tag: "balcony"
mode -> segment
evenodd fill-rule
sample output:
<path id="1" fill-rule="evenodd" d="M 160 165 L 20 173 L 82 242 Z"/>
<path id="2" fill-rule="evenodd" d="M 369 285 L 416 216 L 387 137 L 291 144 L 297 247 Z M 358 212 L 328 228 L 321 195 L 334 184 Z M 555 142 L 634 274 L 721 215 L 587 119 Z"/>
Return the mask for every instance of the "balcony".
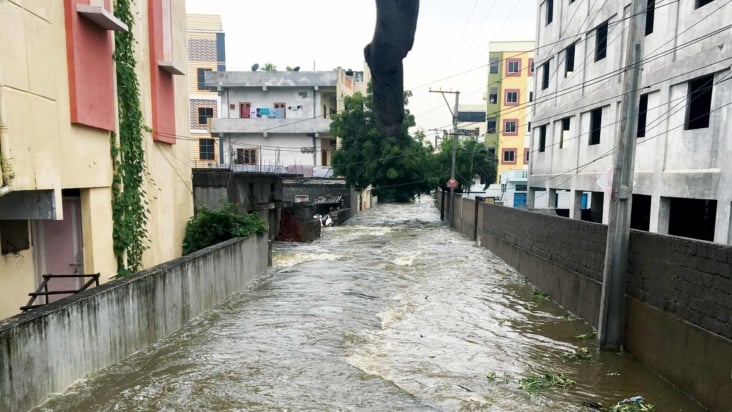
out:
<path id="1" fill-rule="evenodd" d="M 313 133 L 328 134 L 332 120 L 320 118 L 294 118 L 282 119 L 260 118 L 245 118 L 227 119 L 221 118 L 219 119 L 210 119 L 210 133 L 214 134 L 223 133 L 235 134 L 254 133 L 296 134 Z"/>

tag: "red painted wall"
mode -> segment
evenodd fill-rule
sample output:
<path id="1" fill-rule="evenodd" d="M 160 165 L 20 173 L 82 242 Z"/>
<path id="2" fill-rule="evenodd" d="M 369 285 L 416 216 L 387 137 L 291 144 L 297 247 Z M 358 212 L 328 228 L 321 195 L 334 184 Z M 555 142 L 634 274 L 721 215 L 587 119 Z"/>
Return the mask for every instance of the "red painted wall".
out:
<path id="1" fill-rule="evenodd" d="M 88 0 L 64 0 L 69 89 L 71 122 L 96 128 L 111 131 L 115 129 L 115 107 L 113 51 L 113 40 L 112 33 L 97 26 L 77 13 L 76 8 L 77 3 L 89 4 Z M 105 8 L 109 9 L 111 0 L 105 0 Z"/>
<path id="2" fill-rule="evenodd" d="M 165 18 L 163 11 L 163 0 L 149 0 L 149 19 L 151 79 L 152 119 L 153 139 L 157 141 L 174 144 L 176 140 L 175 131 L 175 107 L 173 75 L 159 68 L 157 62 L 166 60 L 164 54 L 164 28 L 166 24 L 170 31 L 171 21 Z"/>

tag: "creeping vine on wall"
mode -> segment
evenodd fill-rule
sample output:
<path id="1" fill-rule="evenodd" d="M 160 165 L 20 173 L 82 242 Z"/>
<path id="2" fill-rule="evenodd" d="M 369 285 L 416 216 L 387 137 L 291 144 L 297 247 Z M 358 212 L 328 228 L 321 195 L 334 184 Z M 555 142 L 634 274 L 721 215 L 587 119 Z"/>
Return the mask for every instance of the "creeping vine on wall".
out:
<path id="1" fill-rule="evenodd" d="M 139 84 L 135 69 L 134 45 L 135 41 L 133 34 L 134 19 L 131 7 L 134 0 L 115 0 L 114 14 L 129 27 L 129 32 L 115 32 L 115 48 L 114 57 L 116 64 L 117 92 L 119 119 L 119 136 L 112 134 L 111 141 L 111 153 L 114 168 L 112 188 L 113 245 L 118 267 L 118 276 L 124 276 L 141 269 L 143 252 L 146 248 L 147 236 L 146 227 L 149 212 L 143 182 L 145 171 L 145 154 L 143 148 L 143 134 L 144 128 L 141 109 Z"/>

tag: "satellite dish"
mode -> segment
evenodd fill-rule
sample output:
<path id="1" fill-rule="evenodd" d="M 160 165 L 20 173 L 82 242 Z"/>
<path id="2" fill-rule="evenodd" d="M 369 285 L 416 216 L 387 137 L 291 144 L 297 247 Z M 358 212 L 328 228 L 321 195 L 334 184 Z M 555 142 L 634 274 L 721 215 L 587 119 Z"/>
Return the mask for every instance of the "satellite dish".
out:
<path id="1" fill-rule="evenodd" d="M 251 68 L 252 71 L 257 71 L 259 67 L 258 63 L 256 63 L 252 65 Z"/>
<path id="2" fill-rule="evenodd" d="M 300 70 L 300 66 L 295 66 L 293 69 L 293 71 L 298 72 Z"/>

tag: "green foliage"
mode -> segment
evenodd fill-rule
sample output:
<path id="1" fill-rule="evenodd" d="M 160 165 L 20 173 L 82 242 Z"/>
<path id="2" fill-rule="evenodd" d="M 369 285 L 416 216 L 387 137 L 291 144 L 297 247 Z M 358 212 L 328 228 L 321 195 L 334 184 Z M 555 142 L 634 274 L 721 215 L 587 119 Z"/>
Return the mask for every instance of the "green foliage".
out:
<path id="1" fill-rule="evenodd" d="M 129 32 L 115 32 L 115 46 L 114 59 L 116 63 L 117 92 L 119 121 L 119 142 L 114 132 L 111 137 L 111 156 L 113 160 L 112 201 L 113 231 L 113 249 L 117 260 L 118 276 L 124 276 L 142 268 L 142 257 L 147 241 L 146 227 L 149 211 L 143 184 L 143 177 L 146 169 L 143 145 L 143 124 L 140 99 L 139 85 L 135 69 L 136 63 L 134 55 L 134 20 L 131 9 L 131 0 L 116 0 L 114 4 L 114 14 L 129 27 Z"/>
<path id="2" fill-rule="evenodd" d="M 497 173 L 497 161 L 494 155 L 489 153 L 485 145 L 479 142 L 474 138 L 460 137 L 456 143 L 456 170 L 455 177 L 459 184 L 457 191 L 466 191 L 472 184 L 472 180 L 474 176 L 480 176 L 482 181 L 486 182 L 485 186 L 496 181 Z M 437 155 L 437 172 L 439 176 L 439 183 L 443 188 L 443 190 L 449 190 L 445 185 L 451 174 L 452 154 L 452 138 L 448 138 L 443 140 L 440 146 L 440 151 Z"/>
<path id="3" fill-rule="evenodd" d="M 521 389 L 523 389 L 530 393 L 535 393 L 545 389 L 557 387 L 566 388 L 575 385 L 575 381 L 561 374 L 548 373 L 541 376 L 532 376 L 520 379 L 519 383 Z"/>
<path id="4" fill-rule="evenodd" d="M 594 331 L 590 331 L 590 332 L 585 333 L 574 336 L 575 339 L 584 340 L 594 339 L 596 337 L 596 333 Z"/>
<path id="5" fill-rule="evenodd" d="M 267 230 L 267 223 L 254 213 L 245 214 L 237 212 L 231 204 L 225 204 L 221 208 L 212 210 L 201 206 L 195 216 L 191 217 L 187 223 L 185 236 L 183 242 L 183 254 L 187 254 L 235 237 L 246 237 L 256 234 L 264 234 Z"/>
<path id="6" fill-rule="evenodd" d="M 263 67 L 262 68 L 263 71 L 272 72 L 276 72 L 277 70 L 277 66 L 270 62 L 269 63 L 265 63 Z"/>
<path id="7" fill-rule="evenodd" d="M 341 144 L 333 156 L 334 171 L 336 175 L 344 176 L 348 184 L 360 188 L 365 188 L 370 184 L 374 186 L 374 192 L 383 201 L 394 201 L 399 202 L 410 201 L 417 195 L 429 192 L 439 184 L 434 173 L 435 160 L 431 152 L 431 147 L 423 145 L 419 139 L 412 138 L 408 133 L 408 128 L 415 124 L 413 115 L 406 111 L 401 135 L 395 136 L 383 136 L 376 129 L 372 97 L 369 91 L 366 96 L 359 93 L 344 99 L 344 110 L 332 117 L 331 134 L 341 137 Z M 405 104 L 411 93 L 405 92 Z"/>
<path id="8" fill-rule="evenodd" d="M 590 351 L 586 348 L 579 348 L 578 350 L 564 353 L 562 356 L 563 359 L 568 362 L 580 362 L 588 360 L 592 358 Z"/>

